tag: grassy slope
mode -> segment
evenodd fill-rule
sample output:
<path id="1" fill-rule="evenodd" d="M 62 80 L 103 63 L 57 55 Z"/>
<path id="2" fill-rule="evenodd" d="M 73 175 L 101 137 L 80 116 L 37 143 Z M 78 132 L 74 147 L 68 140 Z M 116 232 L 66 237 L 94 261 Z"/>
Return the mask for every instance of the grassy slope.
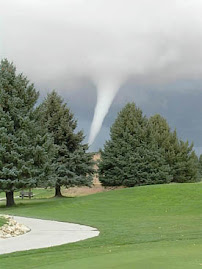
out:
<path id="1" fill-rule="evenodd" d="M 0 208 L 0 213 L 5 213 L 64 221 L 68 221 L 90 225 L 98 228 L 101 232 L 99 237 L 76 243 L 41 250 L 37 250 L 0 256 L 0 268 L 8 269 L 13 268 L 14 264 L 18 268 L 47 269 L 80 268 L 84 269 L 91 268 L 152 268 L 156 269 L 179 268 L 187 269 L 198 268 L 202 268 L 202 184 L 173 184 L 169 185 L 148 186 L 114 191 L 76 198 L 30 200 L 18 201 L 18 206 L 12 209 Z"/>

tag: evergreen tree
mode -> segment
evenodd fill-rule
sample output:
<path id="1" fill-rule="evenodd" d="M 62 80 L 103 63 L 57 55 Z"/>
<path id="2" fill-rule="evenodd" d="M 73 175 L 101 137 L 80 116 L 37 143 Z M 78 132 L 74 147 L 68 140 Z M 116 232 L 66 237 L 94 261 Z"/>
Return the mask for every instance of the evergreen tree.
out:
<path id="1" fill-rule="evenodd" d="M 104 149 L 101 153 L 101 160 L 99 164 L 99 178 L 102 184 L 106 186 L 109 185 L 123 185 L 131 187 L 137 185 L 164 183 L 170 182 L 171 178 L 170 173 L 170 167 L 166 163 L 161 151 L 157 146 L 151 135 L 146 117 L 142 115 L 142 111 L 136 107 L 134 103 L 128 103 L 119 114 L 115 122 L 112 126 L 110 132 L 110 140 L 106 142 Z"/>
<path id="2" fill-rule="evenodd" d="M 200 179 L 202 178 L 202 153 L 199 157 L 198 162 L 198 171 Z"/>
<path id="3" fill-rule="evenodd" d="M 198 159 L 194 151 L 193 150 L 193 142 L 190 146 L 188 141 L 185 142 L 181 140 L 179 142 L 178 149 L 176 152 L 175 164 L 174 162 L 172 173 L 173 171 L 173 182 L 185 183 L 186 182 L 192 182 L 197 181 L 198 177 Z"/>
<path id="4" fill-rule="evenodd" d="M 57 93 L 54 91 L 49 94 L 42 104 L 39 106 L 38 111 L 43 125 L 47 127 L 48 131 L 53 137 L 55 146 L 57 147 L 57 152 L 54 163 L 55 167 L 55 179 L 54 183 L 55 187 L 55 196 L 58 197 L 62 196 L 61 191 L 61 186 L 71 187 L 74 186 L 80 186 L 85 185 L 90 186 L 92 181 L 92 175 L 94 171 L 93 166 L 93 156 L 91 153 L 87 153 L 88 148 L 88 144 L 81 144 L 84 139 L 83 131 L 75 132 L 77 126 L 77 122 L 74 118 L 73 114 Z"/>
<path id="5" fill-rule="evenodd" d="M 150 117 L 149 120 L 149 127 L 152 133 L 152 135 L 157 143 L 159 148 L 161 148 L 165 149 L 166 152 L 168 152 L 172 151 L 172 147 L 174 143 L 174 137 L 177 141 L 177 136 L 173 137 L 173 135 L 169 126 L 165 118 L 158 114 L 155 115 Z M 175 132 L 175 136 L 176 134 L 176 130 Z"/>
<path id="6" fill-rule="evenodd" d="M 189 145 L 189 142 L 184 142 L 178 139 L 176 130 L 172 132 L 166 120 L 161 116 L 157 114 L 149 118 L 149 127 L 153 137 L 156 142 L 158 146 L 162 151 L 167 164 L 170 166 L 173 179 L 171 180 L 174 182 L 188 182 L 196 180 L 197 170 L 197 158 L 193 150 L 193 144 Z"/>
<path id="7" fill-rule="evenodd" d="M 50 165 L 48 156 L 48 152 L 51 147 L 52 141 L 45 135 L 41 135 L 38 131 L 36 123 L 33 116 L 34 106 L 38 98 L 38 94 L 34 88 L 33 84 L 30 84 L 26 77 L 22 74 L 16 74 L 16 69 L 14 65 L 6 60 L 2 60 L 0 66 L 0 190 L 6 191 L 7 206 L 11 206 L 14 205 L 14 191 L 25 188 L 30 188 L 36 186 L 38 182 L 44 180 L 50 169 Z"/>

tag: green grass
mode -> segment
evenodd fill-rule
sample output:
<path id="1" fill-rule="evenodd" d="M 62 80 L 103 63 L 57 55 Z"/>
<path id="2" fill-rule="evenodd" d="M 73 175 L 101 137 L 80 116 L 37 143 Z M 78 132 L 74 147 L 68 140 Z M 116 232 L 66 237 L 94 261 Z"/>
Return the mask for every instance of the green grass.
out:
<path id="1" fill-rule="evenodd" d="M 6 220 L 2 217 L 0 217 L 0 227 L 2 227 L 6 222 Z"/>
<path id="2" fill-rule="evenodd" d="M 142 269 L 146 268 L 151 269 L 189 269 L 202 268 L 202 184 L 199 183 L 195 184 L 177 184 L 148 186 L 112 191 L 83 197 L 56 199 L 48 199 L 18 200 L 16 207 L 9 209 L 0 206 L 0 214 L 11 214 L 79 223 L 89 225 L 98 228 L 101 232 L 99 237 L 75 243 L 39 250 L 34 250 L 25 252 L 21 252 L 0 256 L 0 268 L 5 269 L 15 268 L 46 269 L 80 268 L 85 269 L 90 268 L 113 268 Z M 0 202 L 2 205 L 6 202 Z"/>
<path id="3" fill-rule="evenodd" d="M 49 198 L 54 196 L 54 188 L 42 189 L 44 188 L 34 188 L 36 189 L 32 189 L 32 191 L 34 195 L 35 196 L 31 199 Z M 15 193 L 14 191 L 14 196 L 17 197 L 21 196 L 20 195 L 20 191 L 16 191 Z M 5 192 L 0 192 L 0 198 L 5 198 Z M 20 199 L 21 201 L 21 198 L 18 198 L 14 200 L 18 200 Z M 24 191 L 28 191 L 30 190 L 26 190 Z"/>

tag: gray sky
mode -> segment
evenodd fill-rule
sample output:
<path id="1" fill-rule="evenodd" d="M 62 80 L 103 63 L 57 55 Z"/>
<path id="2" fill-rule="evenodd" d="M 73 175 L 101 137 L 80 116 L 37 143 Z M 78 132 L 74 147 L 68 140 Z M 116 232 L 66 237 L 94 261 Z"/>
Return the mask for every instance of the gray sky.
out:
<path id="1" fill-rule="evenodd" d="M 99 149 L 109 137 L 109 130 L 111 125 L 117 117 L 117 113 L 121 110 L 126 103 L 134 101 L 143 111 L 143 113 L 149 116 L 159 113 L 166 118 L 166 119 L 173 130 L 176 126 L 179 137 L 185 140 L 193 141 L 196 148 L 197 154 L 202 153 L 202 104 L 201 106 L 202 98 L 202 81 L 181 81 L 183 80 L 167 84 L 143 85 L 129 82 L 121 88 L 113 102 L 108 114 L 105 119 L 100 132 L 91 148 L 93 150 Z M 65 91 L 61 90 L 61 93 L 65 100 L 71 108 L 78 120 L 79 126 L 83 130 L 87 136 L 89 135 L 90 127 L 93 116 L 94 108 L 96 101 L 96 94 L 94 86 L 86 83 L 85 87 L 79 88 L 72 93 L 72 91 Z"/>
<path id="2" fill-rule="evenodd" d="M 71 107 L 79 122 L 79 126 L 83 128 L 88 138 L 91 127 L 90 141 L 95 140 L 91 148 L 93 150 L 97 150 L 109 136 L 109 127 L 113 122 L 118 111 L 129 101 L 134 101 L 143 111 L 148 116 L 159 113 L 166 117 L 172 128 L 176 127 L 180 137 L 194 142 L 198 152 L 202 146 L 201 102 L 202 94 L 202 4 L 201 0 L 109 0 L 0 0 L 0 58 L 6 57 L 15 63 L 19 70 L 25 73 L 41 92 L 43 97 L 45 92 L 54 89 L 58 90 Z M 94 109 L 96 105 L 95 115 Z"/>

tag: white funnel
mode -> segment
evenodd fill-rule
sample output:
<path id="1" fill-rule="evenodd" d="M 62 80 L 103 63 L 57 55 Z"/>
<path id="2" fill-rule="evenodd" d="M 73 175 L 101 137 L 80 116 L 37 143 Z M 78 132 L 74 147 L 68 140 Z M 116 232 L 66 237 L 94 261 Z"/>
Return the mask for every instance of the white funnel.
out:
<path id="1" fill-rule="evenodd" d="M 119 89 L 121 83 L 109 81 L 102 81 L 98 83 L 97 90 L 97 103 L 95 108 L 93 120 L 91 126 L 90 134 L 89 139 L 89 145 L 91 145 L 94 141 L 101 128 L 103 122 L 105 117 L 108 112 L 111 105 L 115 96 Z"/>

